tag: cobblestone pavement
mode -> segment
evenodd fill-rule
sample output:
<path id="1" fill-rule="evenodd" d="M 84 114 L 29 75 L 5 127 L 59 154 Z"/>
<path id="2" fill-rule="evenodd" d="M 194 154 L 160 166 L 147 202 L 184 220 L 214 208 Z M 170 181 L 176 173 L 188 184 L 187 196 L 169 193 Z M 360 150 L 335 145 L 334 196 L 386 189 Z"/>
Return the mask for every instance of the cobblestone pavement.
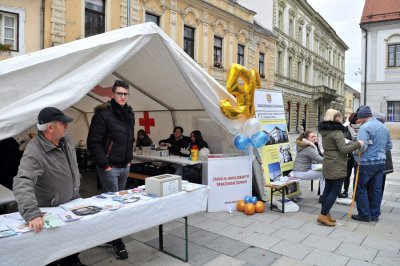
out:
<path id="1" fill-rule="evenodd" d="M 331 214 L 339 221 L 335 227 L 327 227 L 319 225 L 316 221 L 320 208 L 316 191 L 310 192 L 310 182 L 301 182 L 302 200 L 298 202 L 300 210 L 294 213 L 281 213 L 268 210 L 264 213 L 248 216 L 240 212 L 235 212 L 231 214 L 227 212 L 209 213 L 205 212 L 189 216 L 189 262 L 185 263 L 168 255 L 158 251 L 158 228 L 153 228 L 128 236 L 124 238 L 129 255 L 129 259 L 123 261 L 114 259 L 111 249 L 104 247 L 96 247 L 80 253 L 81 262 L 91 265 L 206 265 L 275 265 L 352 265 L 400 265 L 400 231 L 399 227 L 400 219 L 400 140 L 395 140 L 392 154 L 395 167 L 395 173 L 388 175 L 382 205 L 382 214 L 378 222 L 359 222 L 352 220 L 346 222 L 349 206 L 334 204 Z M 168 223 L 164 226 L 165 234 L 164 240 L 166 249 L 183 255 L 184 245 L 184 219 Z M 291 136 L 292 143 L 296 136 Z"/>

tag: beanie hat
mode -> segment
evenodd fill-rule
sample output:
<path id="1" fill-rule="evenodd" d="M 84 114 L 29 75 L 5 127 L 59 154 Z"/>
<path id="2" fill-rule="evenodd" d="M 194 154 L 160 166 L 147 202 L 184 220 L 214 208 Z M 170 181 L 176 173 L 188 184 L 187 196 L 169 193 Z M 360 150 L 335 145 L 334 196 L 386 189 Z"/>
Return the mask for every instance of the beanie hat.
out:
<path id="1" fill-rule="evenodd" d="M 373 116 L 371 110 L 369 106 L 363 106 L 358 110 L 357 114 L 357 118 L 361 119 L 364 118 L 368 118 Z"/>

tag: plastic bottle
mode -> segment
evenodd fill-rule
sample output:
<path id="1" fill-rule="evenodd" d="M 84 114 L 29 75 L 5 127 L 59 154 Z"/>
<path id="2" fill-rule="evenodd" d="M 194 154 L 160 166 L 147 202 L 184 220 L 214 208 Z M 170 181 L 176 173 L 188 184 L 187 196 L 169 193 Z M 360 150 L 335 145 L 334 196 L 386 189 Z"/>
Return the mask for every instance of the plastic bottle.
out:
<path id="1" fill-rule="evenodd" d="M 197 161 L 198 159 L 198 149 L 197 145 L 193 145 L 191 149 L 191 160 L 193 161 Z"/>

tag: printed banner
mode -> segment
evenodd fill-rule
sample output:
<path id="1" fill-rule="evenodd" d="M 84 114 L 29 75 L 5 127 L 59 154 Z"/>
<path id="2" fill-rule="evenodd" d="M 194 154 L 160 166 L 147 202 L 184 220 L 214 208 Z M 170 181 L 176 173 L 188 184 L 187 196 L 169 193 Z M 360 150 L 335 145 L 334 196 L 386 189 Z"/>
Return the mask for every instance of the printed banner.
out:
<path id="1" fill-rule="evenodd" d="M 259 120 L 261 125 L 261 129 L 267 133 L 270 139 L 269 140 L 263 148 L 262 146 L 260 155 L 262 159 L 264 175 L 267 183 L 268 183 L 282 176 L 284 172 L 290 171 L 293 167 L 293 158 L 291 153 L 284 108 L 282 91 L 256 90 L 255 99 L 255 108 L 256 116 Z"/>

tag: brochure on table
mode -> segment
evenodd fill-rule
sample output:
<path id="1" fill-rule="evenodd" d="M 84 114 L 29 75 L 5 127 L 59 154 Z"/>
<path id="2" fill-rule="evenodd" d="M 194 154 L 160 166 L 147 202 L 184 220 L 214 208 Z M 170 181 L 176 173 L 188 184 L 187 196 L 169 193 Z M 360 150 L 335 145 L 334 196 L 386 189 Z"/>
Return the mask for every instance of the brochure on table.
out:
<path id="1" fill-rule="evenodd" d="M 251 195 L 252 183 L 252 167 L 251 156 L 234 156 L 225 154 L 211 155 L 208 156 L 203 165 L 203 177 L 207 177 L 206 181 L 209 187 L 208 206 L 208 212 L 229 211 L 235 210 L 237 201 L 244 198 L 247 195 Z"/>
<path id="2" fill-rule="evenodd" d="M 282 92 L 278 91 L 264 90 L 255 90 L 255 107 L 256 117 L 260 122 L 261 126 L 261 130 L 265 131 L 270 137 L 269 141 L 261 149 L 260 155 L 263 163 L 263 170 L 266 183 L 277 181 L 293 168 L 294 159 L 290 150 L 290 142 L 288 133 Z M 294 196 L 301 193 L 296 182 L 296 185 L 290 191 L 286 191 L 288 197 Z"/>

